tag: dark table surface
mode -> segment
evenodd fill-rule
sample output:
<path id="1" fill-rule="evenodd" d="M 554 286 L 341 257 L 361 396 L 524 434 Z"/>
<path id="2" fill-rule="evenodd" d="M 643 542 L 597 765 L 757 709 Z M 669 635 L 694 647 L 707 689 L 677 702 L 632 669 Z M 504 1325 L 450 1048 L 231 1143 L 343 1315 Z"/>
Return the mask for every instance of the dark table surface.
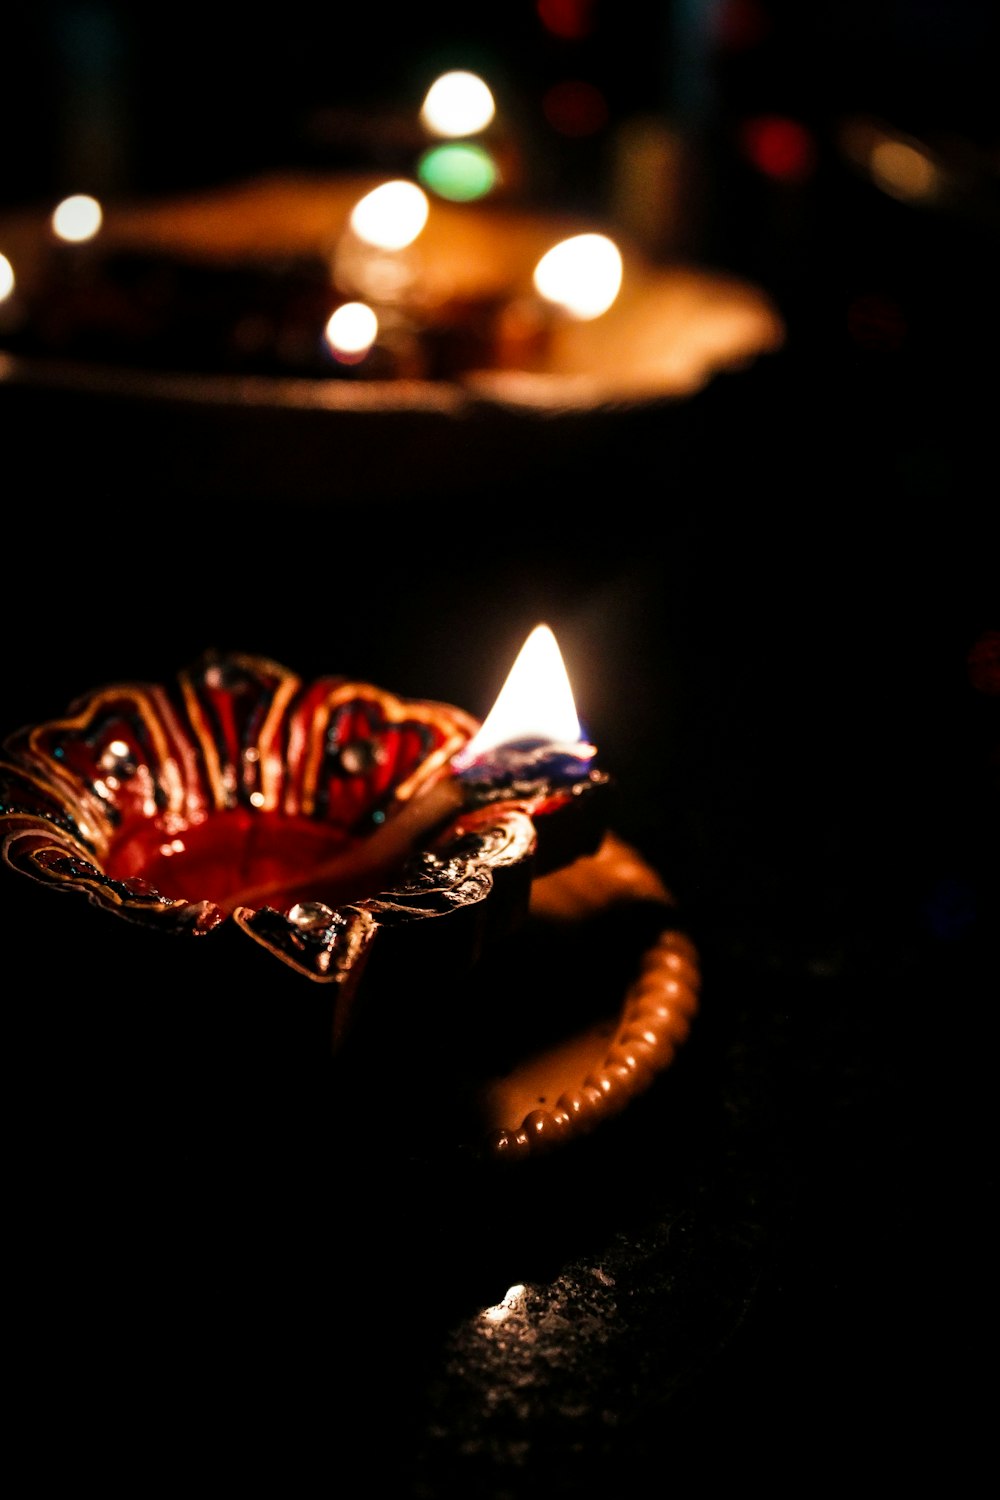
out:
<path id="1" fill-rule="evenodd" d="M 7 483 L 2 571 L 5 729 L 60 713 L 75 695 L 111 679 L 169 677 L 209 645 L 261 651 L 304 673 L 342 672 L 484 713 L 527 631 L 543 619 L 557 632 L 582 713 L 620 790 L 615 824 L 671 886 L 703 957 L 702 1007 L 687 1044 L 650 1093 L 580 1146 L 499 1180 L 469 1181 L 348 1150 L 242 1158 L 237 1130 L 229 1164 L 185 1147 L 147 1164 L 123 1109 L 125 1151 L 88 1141 L 87 1109 L 46 1084 L 43 1020 L 67 1001 L 99 1008 L 101 980 L 70 942 L 42 951 L 25 937 L 43 894 L 5 888 L 5 1006 L 8 1016 L 7 1352 L 10 1430 L 43 1472 L 70 1451 L 83 1472 L 190 1474 L 202 1438 L 213 1479 L 320 1454 L 323 1482 L 360 1493 L 384 1481 L 398 1494 L 575 1497 L 739 1479 L 800 1492 L 835 1474 L 911 1481 L 937 1462 L 961 1488 L 991 1416 L 977 1370 L 996 1340 L 990 1222 L 996 919 L 1000 698 L 995 386 L 974 355 L 995 356 L 998 323 L 984 276 L 963 283 L 964 242 L 928 229 L 900 297 L 911 321 L 904 344 L 849 341 L 840 311 L 850 289 L 818 268 L 778 288 L 791 326 L 787 348 L 681 402 L 621 413 L 581 462 L 526 463 L 523 485 L 495 485 L 471 464 L 467 493 L 440 499 L 407 474 L 400 499 L 324 506 L 289 489 L 243 506 L 202 486 L 204 452 L 150 451 L 124 420 L 106 468 L 73 491 L 72 446 L 89 417 L 6 392 L 5 439 L 24 459 Z M 170 1007 L 153 976 L 136 976 L 136 1005 Z M 105 1077 L 80 1037 L 80 1069 Z"/>

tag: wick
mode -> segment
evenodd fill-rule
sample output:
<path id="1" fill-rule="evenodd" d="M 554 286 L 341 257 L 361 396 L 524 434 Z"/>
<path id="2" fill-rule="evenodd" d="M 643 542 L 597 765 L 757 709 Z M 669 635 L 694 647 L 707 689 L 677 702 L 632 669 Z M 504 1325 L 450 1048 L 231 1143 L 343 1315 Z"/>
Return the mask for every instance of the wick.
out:
<path id="1" fill-rule="evenodd" d="M 319 894 L 348 891 L 375 894 L 434 830 L 476 803 L 482 788 L 467 775 L 476 766 L 488 784 L 502 759 L 505 776 L 538 779 L 554 758 L 570 756 L 579 761 L 590 760 L 597 748 L 582 741 L 564 744 L 545 740 L 507 743 L 469 757 L 469 742 L 455 736 L 435 752 L 436 768 L 418 773 L 423 779 L 412 777 L 397 788 L 395 799 L 382 825 L 352 848 L 305 872 L 302 879 L 291 877 L 242 888 L 220 905 L 229 915 L 239 906 L 258 908 L 307 885 Z"/>

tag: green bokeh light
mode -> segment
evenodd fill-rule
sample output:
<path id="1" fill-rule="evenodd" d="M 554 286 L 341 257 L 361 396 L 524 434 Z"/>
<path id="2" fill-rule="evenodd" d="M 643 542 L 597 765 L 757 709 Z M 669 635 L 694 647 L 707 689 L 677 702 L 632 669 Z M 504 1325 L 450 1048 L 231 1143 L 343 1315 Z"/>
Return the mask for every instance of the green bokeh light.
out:
<path id="1" fill-rule="evenodd" d="M 429 149 L 420 158 L 417 168 L 418 179 L 425 188 L 443 198 L 458 202 L 468 202 L 484 197 L 494 188 L 498 179 L 497 166 L 488 152 L 481 147 L 467 143 L 447 143 Z"/>

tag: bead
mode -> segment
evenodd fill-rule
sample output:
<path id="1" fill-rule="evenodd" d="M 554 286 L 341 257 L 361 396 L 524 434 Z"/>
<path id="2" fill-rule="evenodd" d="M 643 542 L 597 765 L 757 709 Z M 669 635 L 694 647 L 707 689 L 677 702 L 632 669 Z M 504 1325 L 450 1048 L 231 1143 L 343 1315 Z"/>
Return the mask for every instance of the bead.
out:
<path id="1" fill-rule="evenodd" d="M 637 1092 L 647 1088 L 662 1064 L 658 1050 L 652 1043 L 643 1038 L 635 1039 L 620 1036 L 608 1053 L 607 1062 L 611 1064 L 621 1064 L 628 1068 L 633 1078 L 633 1086 Z"/>
<path id="2" fill-rule="evenodd" d="M 663 1069 L 672 1059 L 676 1050 L 674 1041 L 668 1029 L 662 1025 L 657 1028 L 647 1025 L 638 1034 L 638 1038 L 630 1029 L 623 1033 L 621 1041 L 645 1056 L 650 1066 L 655 1070 Z"/>
<path id="3" fill-rule="evenodd" d="M 603 1099 L 604 1108 L 607 1113 L 617 1113 L 624 1107 L 631 1093 L 628 1069 L 612 1064 L 590 1074 L 585 1080 L 585 1087 L 596 1089 Z"/>
<path id="4" fill-rule="evenodd" d="M 539 1108 L 529 1113 L 522 1123 L 521 1129 L 527 1135 L 536 1151 L 550 1149 L 564 1137 L 569 1123 L 569 1117 L 565 1112 L 559 1111 L 555 1113 Z"/>
<path id="5" fill-rule="evenodd" d="M 595 1085 L 587 1083 L 581 1088 L 568 1091 L 561 1095 L 557 1102 L 557 1108 L 565 1112 L 576 1131 L 585 1132 L 593 1128 L 604 1111 L 605 1099 L 602 1090 Z"/>

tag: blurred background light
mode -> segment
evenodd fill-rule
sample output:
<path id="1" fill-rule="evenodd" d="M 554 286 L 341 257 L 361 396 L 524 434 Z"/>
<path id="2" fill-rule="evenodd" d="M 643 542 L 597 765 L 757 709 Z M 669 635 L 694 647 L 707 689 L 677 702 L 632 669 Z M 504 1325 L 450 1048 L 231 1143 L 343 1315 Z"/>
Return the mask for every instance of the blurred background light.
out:
<path id="1" fill-rule="evenodd" d="M 928 154 L 917 146 L 901 140 L 886 139 L 875 144 L 870 156 L 870 170 L 874 182 L 887 193 L 902 200 L 917 200 L 933 196 L 938 185 L 939 174 Z"/>
<path id="2" fill-rule="evenodd" d="M 809 179 L 816 169 L 818 155 L 816 141 L 811 131 L 799 121 L 779 115 L 771 115 L 747 119 L 741 123 L 738 133 L 741 149 L 752 165 L 765 176 L 789 183 L 801 183 Z"/>
<path id="3" fill-rule="evenodd" d="M 375 342 L 378 332 L 378 320 L 374 310 L 362 302 L 348 302 L 336 309 L 326 324 L 325 335 L 328 344 L 335 357 L 346 363 L 356 362 L 365 356 Z"/>
<path id="4" fill-rule="evenodd" d="M 537 0 L 536 12 L 543 26 L 551 35 L 567 40 L 580 40 L 590 35 L 595 25 L 595 0 Z"/>
<path id="5" fill-rule="evenodd" d="M 461 70 L 454 70 L 440 76 L 429 89 L 423 104 L 420 117 L 426 128 L 433 134 L 451 138 L 463 137 L 479 133 L 487 127 L 494 118 L 496 107 L 492 93 L 485 81 L 476 74 Z"/>
<path id="6" fill-rule="evenodd" d="M 616 300 L 621 284 L 623 266 L 620 252 L 612 240 L 600 234 L 581 234 L 562 241 L 547 252 L 537 264 L 534 274 L 534 285 L 541 296 L 580 320 L 589 320 L 604 313 Z"/>
<path id="7" fill-rule="evenodd" d="M 57 237 L 67 242 L 78 243 L 89 240 L 97 234 L 103 221 L 103 212 L 98 201 L 90 195 L 76 194 L 63 199 L 56 207 L 51 218 L 52 227 Z"/>
<path id="8" fill-rule="evenodd" d="M 350 225 L 357 237 L 369 245 L 386 250 L 399 250 L 411 244 L 423 230 L 428 217 L 429 205 L 426 195 L 416 184 L 401 180 L 383 183 L 363 197 L 355 206 L 350 215 Z"/>
<path id="9" fill-rule="evenodd" d="M 417 176 L 423 185 L 440 197 L 457 202 L 467 202 L 482 198 L 489 194 L 499 182 L 499 171 L 496 163 L 488 151 L 470 142 L 441 144 L 422 154 L 417 165 Z"/>

